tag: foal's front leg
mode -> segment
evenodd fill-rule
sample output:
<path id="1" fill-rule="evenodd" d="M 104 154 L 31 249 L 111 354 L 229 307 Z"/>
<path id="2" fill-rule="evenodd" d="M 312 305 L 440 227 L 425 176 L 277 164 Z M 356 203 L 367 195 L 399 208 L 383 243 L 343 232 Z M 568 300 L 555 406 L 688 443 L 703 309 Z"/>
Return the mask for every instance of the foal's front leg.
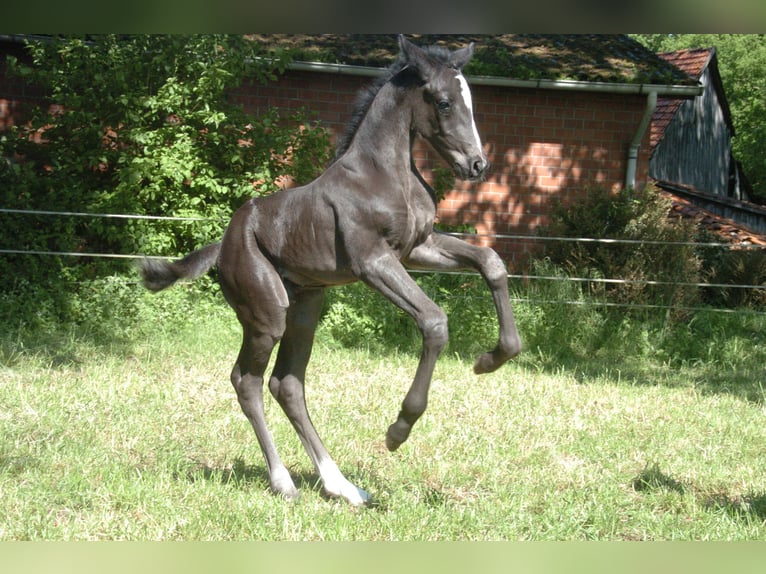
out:
<path id="1" fill-rule="evenodd" d="M 386 446 L 391 451 L 396 450 L 408 437 L 413 426 L 426 409 L 429 389 L 436 361 L 448 340 L 448 323 L 446 313 L 432 301 L 426 295 L 409 275 L 398 259 L 390 251 L 366 258 L 358 275 L 367 284 L 378 291 L 414 319 L 422 335 L 422 349 L 415 376 L 402 404 L 397 420 L 389 427 L 386 437 Z"/>
<path id="2" fill-rule="evenodd" d="M 408 267 L 426 270 L 444 270 L 475 269 L 482 275 L 490 289 L 498 316 L 499 334 L 497 345 L 493 350 L 479 356 L 474 365 L 474 372 L 480 374 L 494 371 L 507 361 L 521 352 L 521 340 L 518 332 L 510 303 L 507 282 L 507 272 L 504 264 L 495 251 L 486 247 L 475 246 L 452 236 L 436 233 L 432 233 L 426 241 L 412 250 L 405 262 Z"/>

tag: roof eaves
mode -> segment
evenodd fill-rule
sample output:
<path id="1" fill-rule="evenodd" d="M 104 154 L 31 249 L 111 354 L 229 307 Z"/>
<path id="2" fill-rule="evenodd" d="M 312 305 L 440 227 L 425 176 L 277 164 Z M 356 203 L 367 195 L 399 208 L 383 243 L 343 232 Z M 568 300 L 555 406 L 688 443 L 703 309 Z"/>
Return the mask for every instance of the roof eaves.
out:
<path id="1" fill-rule="evenodd" d="M 689 98 L 702 94 L 702 87 L 699 83 L 695 85 L 659 84 L 631 84 L 619 82 L 607 82 L 576 80 L 520 79 L 497 76 L 466 75 L 466 79 L 472 84 L 503 87 L 534 89 L 543 89 L 571 91 L 645 95 L 653 92 L 662 97 Z M 298 61 L 294 61 L 287 66 L 291 70 L 341 74 L 374 77 L 382 73 L 383 68 L 346 64 Z"/>

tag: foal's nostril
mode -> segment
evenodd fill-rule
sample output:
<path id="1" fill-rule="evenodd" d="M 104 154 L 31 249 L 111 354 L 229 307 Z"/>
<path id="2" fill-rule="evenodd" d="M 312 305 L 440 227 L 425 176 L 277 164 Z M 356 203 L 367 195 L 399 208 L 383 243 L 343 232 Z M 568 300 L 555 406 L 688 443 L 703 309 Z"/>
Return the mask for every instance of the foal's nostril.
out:
<path id="1" fill-rule="evenodd" d="M 472 174 L 476 177 L 480 176 L 484 173 L 488 166 L 488 162 L 483 158 L 479 158 L 473 161 L 472 168 Z"/>

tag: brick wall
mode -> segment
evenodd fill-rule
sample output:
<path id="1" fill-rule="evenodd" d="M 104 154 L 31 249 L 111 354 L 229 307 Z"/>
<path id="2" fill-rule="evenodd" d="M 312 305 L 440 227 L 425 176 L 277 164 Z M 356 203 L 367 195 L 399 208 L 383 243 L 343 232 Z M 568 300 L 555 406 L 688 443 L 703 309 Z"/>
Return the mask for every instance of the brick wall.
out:
<path id="1" fill-rule="evenodd" d="M 7 68 L 6 55 L 16 57 L 24 62 L 29 60 L 28 55 L 20 44 L 2 42 L 0 46 L 0 132 L 5 129 L 22 121 L 25 107 L 29 104 L 39 102 L 42 97 L 41 91 L 28 85 L 18 78 L 9 74 Z"/>
<path id="2" fill-rule="evenodd" d="M 479 86 L 473 86 L 473 96 L 477 125 L 492 167 L 485 181 L 478 184 L 459 182 L 438 206 L 437 218 L 443 223 L 473 225 L 479 234 L 534 235 L 538 227 L 545 224 L 552 205 L 557 201 L 565 203 L 582 198 L 589 188 L 596 185 L 615 191 L 623 188 L 628 147 L 640 122 L 646 103 L 644 96 Z M 371 82 L 371 78 L 325 73 L 290 71 L 276 83 L 267 86 L 246 84 L 232 96 L 253 114 L 267 107 L 277 107 L 284 110 L 309 109 L 336 135 L 342 132 L 351 115 L 357 91 Z M 538 242 L 527 240 L 480 237 L 479 241 L 498 250 L 514 270 L 523 267 L 527 254 Z M 427 178 L 435 167 L 444 165 L 427 143 L 415 147 L 417 164 Z M 647 180 L 649 131 L 640 149 L 636 181 L 640 184 Z"/>

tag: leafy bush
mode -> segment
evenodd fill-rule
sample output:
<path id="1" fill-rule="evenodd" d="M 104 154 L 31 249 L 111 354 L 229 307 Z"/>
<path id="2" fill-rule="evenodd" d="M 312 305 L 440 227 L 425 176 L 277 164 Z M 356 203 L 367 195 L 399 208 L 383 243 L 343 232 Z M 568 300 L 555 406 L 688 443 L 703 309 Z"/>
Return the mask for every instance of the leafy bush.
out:
<path id="1" fill-rule="evenodd" d="M 558 360 L 587 354 L 592 348 L 590 341 L 595 331 L 599 329 L 605 320 L 600 309 L 590 304 L 588 295 L 580 283 L 569 281 L 567 272 L 547 259 L 531 261 L 531 274 L 551 278 L 530 282 L 529 286 L 517 285 L 513 289 L 515 296 L 523 302 L 514 306 L 526 353 Z"/>
<path id="2" fill-rule="evenodd" d="M 28 44 L 32 64 L 13 60 L 10 67 L 29 84 L 40 86 L 53 103 L 32 110 L 28 124 L 15 126 L 4 134 L 1 155 L 15 160 L 0 163 L 0 201 L 5 207 L 34 210 L 153 215 L 202 218 L 195 222 L 127 220 L 19 215 L 4 215 L 0 233 L 3 245 L 15 248 L 60 251 L 170 254 L 185 253 L 220 236 L 233 210 L 253 195 L 270 193 L 277 189 L 279 176 L 289 176 L 299 183 L 313 178 L 330 155 L 329 136 L 302 115 L 281 119 L 275 109 L 258 118 L 246 116 L 240 107 L 229 101 L 228 91 L 247 78 L 267 82 L 283 68 L 287 58 L 239 35 L 152 35 L 122 36 L 110 35 L 84 38 L 66 38 Z M 21 275 L 42 282 L 51 278 L 45 266 L 22 256 L 3 259 L 0 280 Z M 94 278 L 125 265 L 81 259 L 60 264 L 75 268 L 76 278 Z"/>
<path id="3" fill-rule="evenodd" d="M 229 99 L 229 90 L 247 79 L 266 83 L 284 68 L 288 58 L 240 35 L 110 35 L 81 38 L 65 37 L 27 44 L 32 63 L 10 60 L 10 69 L 28 84 L 39 86 L 49 99 L 29 112 L 28 123 L 7 129 L 0 140 L 0 184 L 0 206 L 22 210 L 148 215 L 198 218 L 194 221 L 146 220 L 0 213 L 0 247 L 29 251 L 77 252 L 172 255 L 182 254 L 220 238 L 232 212 L 253 195 L 271 194 L 285 175 L 298 183 L 308 182 L 325 165 L 331 151 L 329 135 L 302 113 L 283 119 L 274 108 L 260 117 L 251 117 Z M 106 289 L 103 277 L 130 272 L 125 260 L 84 257 L 5 254 L 0 258 L 0 290 L 16 300 L 32 322 L 45 292 L 60 321 L 86 319 L 79 310 L 94 293 L 87 281 Z"/>
<path id="4" fill-rule="evenodd" d="M 766 304 L 766 253 L 761 247 L 751 249 L 728 245 L 720 245 L 720 238 L 712 233 L 702 231 L 698 237 L 699 244 L 698 253 L 701 263 L 701 273 L 707 283 L 725 286 L 705 288 L 702 294 L 703 299 L 706 303 L 716 306 L 733 308 L 738 307 L 763 308 Z M 759 288 L 737 286 L 758 286 Z"/>
<path id="5" fill-rule="evenodd" d="M 328 290 L 322 321 L 322 331 L 328 342 L 345 347 L 363 346 L 373 350 L 420 352 L 421 337 L 413 319 L 380 295 L 362 283 L 348 285 Z M 491 295 L 483 280 L 479 276 L 470 274 L 416 274 L 415 279 L 427 295 L 443 308 L 448 315 L 450 340 L 446 352 L 469 356 L 489 350 L 495 344 L 497 335 L 497 322 Z"/>
<path id="6" fill-rule="evenodd" d="M 375 350 L 390 349 L 409 346 L 417 340 L 416 328 L 411 319 L 382 296 L 362 283 L 356 283 L 328 290 L 322 320 L 322 326 L 329 342 L 344 347 L 364 347 Z"/>
<path id="7" fill-rule="evenodd" d="M 158 294 L 149 292 L 139 284 L 137 274 L 127 273 L 107 276 L 72 284 L 69 292 L 61 293 L 45 285 L 21 282 L 14 292 L 0 292 L 0 364 L 10 364 L 19 353 L 39 354 L 57 363 L 77 363 L 83 345 L 104 352 L 131 353 L 134 347 L 153 337 L 175 345 L 178 340 L 191 341 L 213 325 L 230 325 L 231 331 L 220 335 L 232 335 L 235 342 L 240 334 L 236 317 L 224 301 L 211 277 L 204 277 L 193 283 L 185 283 Z"/>

